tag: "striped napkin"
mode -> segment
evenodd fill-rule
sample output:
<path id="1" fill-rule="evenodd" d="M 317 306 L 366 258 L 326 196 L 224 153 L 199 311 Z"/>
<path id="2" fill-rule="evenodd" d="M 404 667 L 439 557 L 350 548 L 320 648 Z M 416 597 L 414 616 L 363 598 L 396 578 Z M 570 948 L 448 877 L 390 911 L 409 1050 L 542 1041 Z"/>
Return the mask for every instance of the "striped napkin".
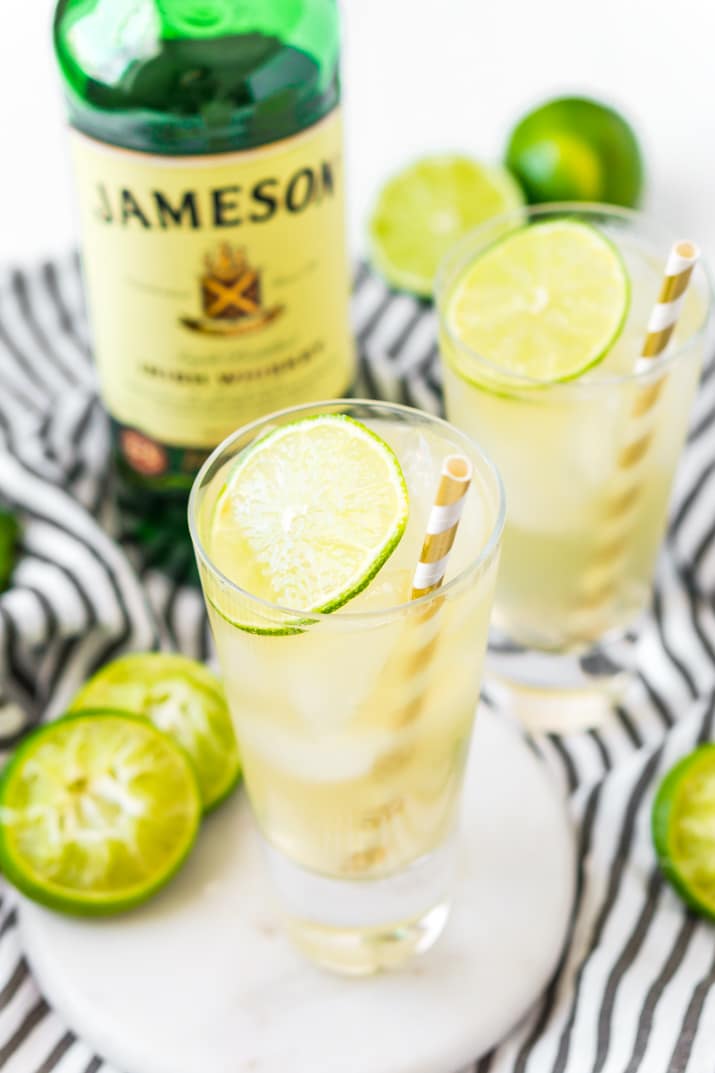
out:
<path id="1" fill-rule="evenodd" d="M 708 366 L 694 410 L 689 444 L 676 484 L 669 537 L 660 561 L 657 588 L 641 645 L 638 676 L 610 725 L 598 731 L 541 738 L 534 744 L 566 793 L 579 840 L 577 896 L 567 945 L 557 975 L 526 1018 L 494 1052 L 475 1063 L 476 1073 L 714 1073 L 715 1061 L 715 929 L 687 914 L 655 868 L 648 830 L 651 799 L 660 775 L 681 755 L 715 733 L 715 515 L 715 393 L 715 363 Z M 211 644 L 198 592 L 174 584 L 146 562 L 124 536 L 106 494 L 108 430 L 96 393 L 78 262 L 70 258 L 0 275 L 0 498 L 22 513 L 25 533 L 12 589 L 0 597 L 0 747 L 7 752 L 31 724 L 57 714 L 89 672 L 121 651 L 161 646 L 206 659 Z M 433 310 L 407 296 L 391 294 L 363 265 L 356 274 L 353 307 L 365 394 L 440 411 L 440 381 Z M 111 1073 L 109 1066 L 89 1049 L 44 1001 L 28 971 L 19 939 L 12 891 L 0 887 L 0 1069 L 5 1073 Z"/>

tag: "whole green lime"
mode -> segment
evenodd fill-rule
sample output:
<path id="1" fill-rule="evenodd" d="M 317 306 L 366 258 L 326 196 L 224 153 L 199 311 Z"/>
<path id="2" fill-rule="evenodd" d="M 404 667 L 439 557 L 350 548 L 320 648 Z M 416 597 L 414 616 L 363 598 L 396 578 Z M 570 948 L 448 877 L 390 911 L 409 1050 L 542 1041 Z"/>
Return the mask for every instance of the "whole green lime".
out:
<path id="1" fill-rule="evenodd" d="M 508 141 L 505 157 L 506 164 L 522 185 L 530 202 L 574 201 L 597 201 L 632 207 L 639 203 L 643 187 L 643 171 L 642 156 L 635 133 L 627 121 L 613 109 L 595 100 L 579 97 L 565 97 L 550 101 L 524 116 L 514 128 Z"/>

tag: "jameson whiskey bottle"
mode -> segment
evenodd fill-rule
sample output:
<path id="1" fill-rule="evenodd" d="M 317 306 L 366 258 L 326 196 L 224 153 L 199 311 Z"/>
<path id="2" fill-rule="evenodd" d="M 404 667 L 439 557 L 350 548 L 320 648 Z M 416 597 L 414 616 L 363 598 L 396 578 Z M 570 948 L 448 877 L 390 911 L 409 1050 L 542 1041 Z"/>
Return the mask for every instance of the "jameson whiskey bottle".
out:
<path id="1" fill-rule="evenodd" d="M 137 535 L 157 546 L 157 559 L 185 533 L 185 501 L 194 473 L 209 450 L 239 425 L 282 406 L 344 394 L 353 377 L 353 354 L 348 325 L 348 267 L 346 255 L 340 113 L 338 16 L 335 0 L 60 0 L 55 16 L 55 45 L 68 103 L 82 220 L 84 265 L 101 392 L 110 417 L 123 504 L 136 520 Z"/>

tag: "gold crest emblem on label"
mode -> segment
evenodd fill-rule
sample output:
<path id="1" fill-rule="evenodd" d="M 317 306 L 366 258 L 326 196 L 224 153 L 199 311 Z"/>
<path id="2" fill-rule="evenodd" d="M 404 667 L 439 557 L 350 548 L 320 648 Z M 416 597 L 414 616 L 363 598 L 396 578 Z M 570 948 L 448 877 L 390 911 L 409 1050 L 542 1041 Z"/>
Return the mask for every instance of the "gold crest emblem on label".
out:
<path id="1" fill-rule="evenodd" d="M 203 315 L 199 318 L 186 316 L 181 318 L 182 325 L 192 331 L 213 335 L 234 336 L 256 331 L 279 316 L 284 309 L 280 304 L 267 308 L 262 305 L 262 287 L 260 270 L 251 266 L 246 259 L 245 251 L 228 243 L 222 243 L 214 253 L 206 254 L 204 261 L 205 271 L 200 278 L 200 293 Z"/>

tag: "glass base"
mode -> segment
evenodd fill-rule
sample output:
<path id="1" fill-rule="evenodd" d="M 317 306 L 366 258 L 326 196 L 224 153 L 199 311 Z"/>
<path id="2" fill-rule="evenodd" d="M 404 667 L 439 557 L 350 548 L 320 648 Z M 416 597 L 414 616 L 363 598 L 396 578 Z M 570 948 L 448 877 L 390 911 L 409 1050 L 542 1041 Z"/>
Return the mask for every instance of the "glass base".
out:
<path id="1" fill-rule="evenodd" d="M 296 946 L 314 963 L 338 973 L 356 976 L 394 969 L 430 948 L 440 935 L 448 918 L 455 871 L 456 840 L 453 835 L 448 842 L 399 873 L 376 879 L 346 880 L 319 875 L 305 870 L 271 846 L 266 846 L 268 868 L 281 905 L 287 931 Z"/>
<path id="2" fill-rule="evenodd" d="M 486 685 L 494 700 L 517 718 L 532 733 L 562 733 L 577 732 L 603 725 L 612 716 L 614 706 L 621 700 L 635 669 L 638 634 L 635 630 L 605 638 L 597 645 L 585 650 L 562 652 L 536 651 L 499 638 L 490 645 L 485 666 Z"/>
<path id="3" fill-rule="evenodd" d="M 287 931 L 295 945 L 313 962 L 331 971 L 350 976 L 364 976 L 398 968 L 433 945 L 443 930 L 449 915 L 449 902 L 434 907 L 418 917 L 392 926 L 370 929 L 327 928 L 311 922 L 289 918 L 286 923 Z"/>

